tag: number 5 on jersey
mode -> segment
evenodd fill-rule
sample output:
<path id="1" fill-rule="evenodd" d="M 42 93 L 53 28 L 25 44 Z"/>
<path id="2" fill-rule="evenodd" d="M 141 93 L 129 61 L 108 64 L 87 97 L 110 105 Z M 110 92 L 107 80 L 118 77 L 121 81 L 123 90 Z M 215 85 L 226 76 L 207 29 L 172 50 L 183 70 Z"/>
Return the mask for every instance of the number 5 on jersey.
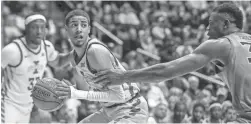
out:
<path id="1" fill-rule="evenodd" d="M 250 57 L 247 58 L 249 63 L 251 64 L 251 42 L 239 42 L 243 45 L 248 45 L 249 47 Z"/>

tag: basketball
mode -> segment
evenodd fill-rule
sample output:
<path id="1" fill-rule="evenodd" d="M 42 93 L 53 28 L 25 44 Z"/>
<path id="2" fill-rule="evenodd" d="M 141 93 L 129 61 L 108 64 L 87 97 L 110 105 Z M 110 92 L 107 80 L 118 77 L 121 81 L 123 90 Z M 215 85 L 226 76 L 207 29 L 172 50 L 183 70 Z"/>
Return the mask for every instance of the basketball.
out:
<path id="1" fill-rule="evenodd" d="M 31 95 L 33 99 L 34 104 L 40 109 L 47 111 L 55 111 L 62 107 L 64 103 L 64 100 L 58 98 L 57 93 L 56 95 L 55 90 L 56 88 L 58 83 L 62 83 L 62 82 L 54 78 L 44 78 L 40 80 L 37 80 L 37 82 L 32 91 L 32 95 Z"/>

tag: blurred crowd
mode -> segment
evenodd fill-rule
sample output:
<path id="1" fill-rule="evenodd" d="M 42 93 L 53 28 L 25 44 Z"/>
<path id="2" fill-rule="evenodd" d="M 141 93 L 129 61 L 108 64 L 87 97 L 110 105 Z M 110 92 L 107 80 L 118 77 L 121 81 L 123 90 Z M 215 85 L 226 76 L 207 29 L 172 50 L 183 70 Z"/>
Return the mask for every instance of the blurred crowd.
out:
<path id="1" fill-rule="evenodd" d="M 175 1 L 135 1 L 131 2 L 121 1 L 61 1 L 53 2 L 49 1 L 37 2 L 31 1 L 27 2 L 21 1 L 2 2 L 2 48 L 14 39 L 22 35 L 24 31 L 24 17 L 33 12 L 38 12 L 46 16 L 48 22 L 46 39 L 52 42 L 60 53 L 67 53 L 73 49 L 68 39 L 64 29 L 64 17 L 71 9 L 76 8 L 85 10 L 90 16 L 92 22 L 97 22 L 124 42 L 122 46 L 118 45 L 117 42 L 108 36 L 93 25 L 92 28 L 91 37 L 97 37 L 109 47 L 120 59 L 126 69 L 138 69 L 161 62 L 167 62 L 191 53 L 198 45 L 207 39 L 206 31 L 209 15 L 215 6 L 227 1 L 216 2 L 214 1 L 185 1 L 181 2 Z M 188 74 L 169 81 L 161 82 L 157 84 L 138 84 L 141 90 L 141 94 L 147 99 L 149 107 L 149 117 L 148 124 L 163 123 L 229 123 L 234 122 L 237 116 L 238 116 L 231 103 L 231 96 L 227 88 Z M 81 100 L 69 99 L 66 103 L 60 110 L 50 113 L 42 111 L 34 107 L 31 118 L 31 122 L 42 123 L 58 122 L 67 123 L 75 123 L 93 113 L 101 108 L 100 103 Z M 73 69 L 68 66 L 59 69 L 48 66 L 45 76 L 60 79 L 66 79 L 72 82 L 82 81 Z M 251 1 L 234 1 L 240 7 L 245 17 L 244 27 L 243 31 L 251 34 Z M 220 80 L 217 74 L 214 64 L 210 63 L 205 67 L 199 70 L 199 72 L 206 75 Z M 137 51 L 137 47 L 155 55 L 160 56 L 161 60 L 157 60 L 141 54 Z"/>

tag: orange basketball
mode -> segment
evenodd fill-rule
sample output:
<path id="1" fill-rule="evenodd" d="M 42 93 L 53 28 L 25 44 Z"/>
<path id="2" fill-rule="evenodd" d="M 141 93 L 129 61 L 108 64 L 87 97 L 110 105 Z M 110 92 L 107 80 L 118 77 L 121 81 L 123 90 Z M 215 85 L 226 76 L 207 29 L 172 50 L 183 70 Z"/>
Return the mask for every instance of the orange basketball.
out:
<path id="1" fill-rule="evenodd" d="M 54 78 L 44 78 L 40 80 L 37 80 L 37 82 L 32 91 L 32 96 L 34 104 L 40 109 L 47 111 L 55 111 L 62 107 L 64 103 L 64 100 L 58 98 L 57 93 L 56 95 L 55 90 L 56 88 L 58 83 L 62 83 L 62 82 Z"/>

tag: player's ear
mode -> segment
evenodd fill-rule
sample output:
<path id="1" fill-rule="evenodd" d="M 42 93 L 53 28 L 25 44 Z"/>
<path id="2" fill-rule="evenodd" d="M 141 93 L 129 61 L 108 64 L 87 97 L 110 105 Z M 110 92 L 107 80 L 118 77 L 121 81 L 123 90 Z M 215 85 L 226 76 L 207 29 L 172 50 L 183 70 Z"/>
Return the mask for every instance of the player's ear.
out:
<path id="1" fill-rule="evenodd" d="M 67 25 L 64 25 L 65 31 L 68 32 L 68 30 L 69 30 Z M 68 33 L 66 33 L 67 37 L 70 38 Z"/>
<path id="2" fill-rule="evenodd" d="M 66 25 L 64 25 L 65 30 L 68 31 L 68 26 Z"/>
<path id="3" fill-rule="evenodd" d="M 227 28 L 229 26 L 230 22 L 227 18 L 224 22 L 224 28 Z"/>
<path id="4" fill-rule="evenodd" d="M 89 24 L 88 33 L 89 35 L 91 28 L 91 27 Z"/>

